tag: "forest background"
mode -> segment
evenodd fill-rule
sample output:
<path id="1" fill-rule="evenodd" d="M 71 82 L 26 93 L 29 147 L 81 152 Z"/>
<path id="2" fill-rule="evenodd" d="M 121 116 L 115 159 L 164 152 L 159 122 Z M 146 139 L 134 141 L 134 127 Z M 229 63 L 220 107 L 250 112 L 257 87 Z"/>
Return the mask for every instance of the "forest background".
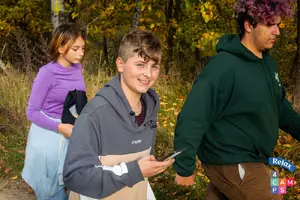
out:
<path id="1" fill-rule="evenodd" d="M 172 151 L 173 145 L 174 127 L 176 123 L 176 118 L 191 87 L 194 79 L 201 71 L 211 56 L 216 54 L 215 47 L 221 35 L 239 32 L 234 17 L 233 7 L 236 0 L 109 0 L 29 0 L 1 0 L 0 7 L 0 153 L 0 181 L 8 181 L 13 184 L 21 182 L 20 172 L 23 166 L 25 148 L 27 136 L 30 124 L 26 117 L 25 112 L 32 82 L 39 68 L 48 61 L 47 46 L 53 29 L 58 23 L 69 22 L 75 23 L 84 28 L 88 33 L 87 52 L 83 61 L 85 80 L 89 99 L 93 97 L 96 91 L 107 81 L 116 74 L 115 60 L 120 39 L 123 35 L 136 28 L 151 31 L 161 39 L 163 47 L 163 67 L 159 82 L 155 87 L 161 98 L 161 108 L 159 112 L 158 134 L 156 144 L 156 156 L 160 157 Z M 275 46 L 271 51 L 272 56 L 276 59 L 288 97 L 296 109 L 300 108 L 300 36 L 300 13 L 298 9 L 300 4 L 299 0 L 292 5 L 296 15 L 291 19 L 282 21 L 280 28 L 281 33 Z M 208 181 L 203 172 L 200 161 L 196 173 L 196 184 L 191 187 L 179 187 L 174 184 L 174 172 L 172 168 L 162 174 L 150 179 L 153 188 L 158 200 L 171 199 L 203 199 Z M 283 199 L 300 199 L 299 173 L 300 163 L 300 143 L 295 140 L 285 133 L 280 131 L 280 135 L 273 156 L 285 158 L 298 166 L 294 174 L 282 168 L 272 167 L 280 173 L 281 177 L 294 177 L 296 185 L 288 190 Z M 26 192 L 33 193 L 29 187 Z"/>

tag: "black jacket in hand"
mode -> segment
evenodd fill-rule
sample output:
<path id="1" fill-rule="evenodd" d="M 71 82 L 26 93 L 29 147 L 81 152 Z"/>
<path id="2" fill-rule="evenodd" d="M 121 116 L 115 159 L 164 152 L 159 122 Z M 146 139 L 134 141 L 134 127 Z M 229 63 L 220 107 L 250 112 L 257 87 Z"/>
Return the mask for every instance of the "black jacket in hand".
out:
<path id="1" fill-rule="evenodd" d="M 78 115 L 79 115 L 86 104 L 87 102 L 87 98 L 86 93 L 85 91 L 77 90 L 72 90 L 74 91 L 69 91 L 69 92 L 65 100 L 63 109 L 62 118 L 62 123 L 74 124 L 77 117 L 72 114 L 70 110 L 71 107 L 75 105 L 76 111 Z"/>

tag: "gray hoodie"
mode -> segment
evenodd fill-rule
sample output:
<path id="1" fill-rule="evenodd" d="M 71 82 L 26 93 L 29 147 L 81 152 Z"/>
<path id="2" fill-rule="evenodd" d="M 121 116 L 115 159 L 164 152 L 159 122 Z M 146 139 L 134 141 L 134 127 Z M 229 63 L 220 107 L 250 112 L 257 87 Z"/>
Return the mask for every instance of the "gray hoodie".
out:
<path id="1" fill-rule="evenodd" d="M 144 123 L 140 126 L 136 125 L 135 114 L 132 110 L 120 86 L 120 74 L 108 82 L 85 107 L 76 121 L 70 141 L 64 166 L 64 182 L 69 189 L 83 195 L 94 198 L 123 199 L 146 199 L 147 191 L 147 182 L 142 175 L 137 160 L 145 156 L 150 154 L 153 150 L 155 140 L 156 130 L 157 113 L 159 108 L 159 100 L 158 96 L 154 90 L 150 89 L 146 93 L 142 94 L 142 99 L 146 108 L 146 113 Z"/>

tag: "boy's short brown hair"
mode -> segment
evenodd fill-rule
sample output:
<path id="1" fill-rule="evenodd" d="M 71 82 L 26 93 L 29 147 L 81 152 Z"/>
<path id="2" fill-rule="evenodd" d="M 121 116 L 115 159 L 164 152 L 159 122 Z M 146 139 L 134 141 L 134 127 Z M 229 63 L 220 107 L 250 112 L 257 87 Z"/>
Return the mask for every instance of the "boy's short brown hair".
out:
<path id="1" fill-rule="evenodd" d="M 138 55 L 142 57 L 145 61 L 152 60 L 156 63 L 160 64 L 161 60 L 162 50 L 160 40 L 153 34 L 149 32 L 141 30 L 136 30 L 128 34 L 123 37 L 120 44 L 118 53 L 118 57 L 121 57 L 124 62 L 126 62 L 129 57 L 133 56 L 134 53 L 138 53 Z"/>

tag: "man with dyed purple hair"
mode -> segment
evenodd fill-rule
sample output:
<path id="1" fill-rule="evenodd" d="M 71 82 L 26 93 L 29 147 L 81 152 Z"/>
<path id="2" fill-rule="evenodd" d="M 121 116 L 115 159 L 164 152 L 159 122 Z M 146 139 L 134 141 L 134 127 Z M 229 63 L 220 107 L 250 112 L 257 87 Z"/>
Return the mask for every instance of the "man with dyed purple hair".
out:
<path id="1" fill-rule="evenodd" d="M 207 176 L 210 180 L 205 199 L 210 200 L 230 199 L 235 200 L 277 200 L 281 199 L 280 195 L 271 193 L 270 180 L 270 174 L 267 167 L 269 157 L 271 157 L 278 137 L 278 127 L 300 141 L 300 115 L 295 111 L 285 96 L 285 91 L 279 75 L 276 62 L 269 54 L 269 49 L 271 49 L 280 33 L 279 28 L 281 18 L 292 16 L 291 0 L 238 0 L 235 7 L 237 21 L 241 29 L 241 33 L 233 35 L 224 35 L 217 45 L 217 55 L 212 58 L 196 80 L 178 117 L 175 130 L 174 149 L 188 148 L 186 152 L 176 157 L 174 168 L 176 172 L 176 183 L 182 185 L 192 185 L 194 181 L 193 173 L 196 166 L 196 154 L 200 160 Z"/>

